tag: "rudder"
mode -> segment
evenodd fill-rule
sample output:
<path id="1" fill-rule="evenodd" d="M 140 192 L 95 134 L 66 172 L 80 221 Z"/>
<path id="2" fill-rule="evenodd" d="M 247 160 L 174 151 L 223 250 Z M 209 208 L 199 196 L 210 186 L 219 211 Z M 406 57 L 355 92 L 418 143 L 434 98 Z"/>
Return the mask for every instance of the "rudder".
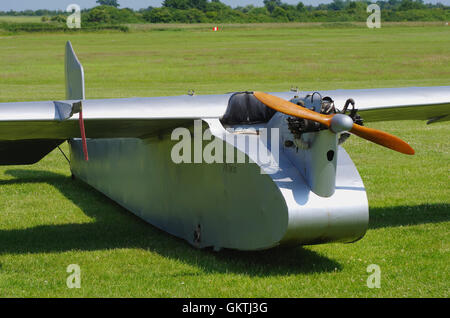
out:
<path id="1" fill-rule="evenodd" d="M 66 42 L 65 57 L 65 70 L 66 92 L 66 100 L 81 100 L 85 99 L 84 73 L 83 68 L 76 55 L 74 51 L 70 41 Z"/>

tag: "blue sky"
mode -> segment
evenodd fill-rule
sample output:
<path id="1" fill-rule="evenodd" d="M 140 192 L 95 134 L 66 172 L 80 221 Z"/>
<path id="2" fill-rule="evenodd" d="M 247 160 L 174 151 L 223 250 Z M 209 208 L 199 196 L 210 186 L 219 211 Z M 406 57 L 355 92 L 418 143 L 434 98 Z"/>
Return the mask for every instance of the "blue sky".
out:
<path id="1" fill-rule="evenodd" d="M 70 3 L 75 3 L 81 6 L 81 8 L 89 8 L 96 5 L 96 0 L 14 0 L 16 1 L 8 0 L 0 0 L 0 11 L 14 10 L 19 11 L 29 9 L 35 10 L 38 9 L 59 9 L 64 10 Z M 160 6 L 161 0 L 118 0 L 118 1 L 122 8 L 129 7 L 134 9 L 145 8 L 149 6 Z M 254 4 L 252 5 L 262 6 L 263 0 L 220 0 L 223 2 L 234 7 L 240 5 Z M 332 2 L 332 0 L 302 0 L 303 3 L 308 4 L 315 4 Z M 450 0 L 425 0 L 425 2 L 432 3 L 440 2 L 447 5 L 450 5 Z M 283 2 L 290 3 L 298 3 L 299 0 L 283 0 Z"/>

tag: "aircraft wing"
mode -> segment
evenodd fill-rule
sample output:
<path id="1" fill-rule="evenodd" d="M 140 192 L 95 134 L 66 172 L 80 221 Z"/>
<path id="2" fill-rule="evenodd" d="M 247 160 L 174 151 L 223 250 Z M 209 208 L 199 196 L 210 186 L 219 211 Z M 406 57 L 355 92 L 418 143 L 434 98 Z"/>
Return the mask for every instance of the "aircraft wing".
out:
<path id="1" fill-rule="evenodd" d="M 186 96 L 142 98 L 108 99 L 102 100 L 81 100 L 87 138 L 142 137 L 180 126 L 192 125 L 194 119 L 216 117 L 221 117 L 225 109 L 230 95 L 225 95 Z M 66 139 L 80 137 L 80 130 L 78 120 L 79 114 L 74 114 L 70 117 L 64 113 L 66 109 L 70 113 L 70 108 L 79 101 L 70 99 L 69 101 L 51 101 L 6 103 L 0 104 L 0 140 L 47 139 Z"/>
<path id="2" fill-rule="evenodd" d="M 32 164 L 40 160 L 61 143 L 68 139 L 81 137 L 81 133 L 79 120 L 80 112 L 72 113 L 81 104 L 84 125 L 87 138 L 146 138 L 166 132 L 177 127 L 189 127 L 193 125 L 193 120 L 203 118 L 218 118 L 224 113 L 230 95 L 186 96 L 143 98 L 132 98 L 101 100 L 78 100 L 6 103 L 0 104 L 0 165 Z"/>
<path id="3" fill-rule="evenodd" d="M 318 91 L 323 97 L 328 96 L 333 99 L 337 108 L 342 109 L 347 99 L 351 98 L 355 101 L 358 112 L 366 122 L 397 120 L 427 120 L 431 122 L 450 120 L 450 86 L 439 86 L 435 87 L 417 87 L 395 88 L 361 89 Z M 286 99 L 287 96 L 277 95 Z M 312 94 L 315 92 L 308 92 L 305 94 Z"/>
<path id="4" fill-rule="evenodd" d="M 438 87 L 418 87 L 396 88 L 369 89 L 349 90 L 336 90 L 328 93 L 335 95 L 335 102 L 339 105 L 344 105 L 346 98 L 352 97 L 356 103 L 356 107 L 363 118 L 365 122 L 396 120 L 450 120 L 450 86 L 440 86 Z"/>
<path id="5" fill-rule="evenodd" d="M 181 126 L 191 125 L 194 119 L 205 118 L 220 118 L 225 114 L 229 100 L 232 94 L 212 95 L 135 98 L 83 100 L 82 106 L 87 138 L 144 137 Z M 344 90 L 318 91 L 323 96 L 329 96 L 334 99 L 336 107 L 341 108 L 349 97 L 354 99 L 358 110 L 365 122 L 395 120 L 450 120 L 450 85 L 441 87 L 420 87 Z M 22 102 L 0 104 L 0 140 L 45 139 L 66 139 L 80 137 L 80 131 L 78 123 L 78 113 L 67 119 L 63 113 L 64 108 L 72 107 L 78 100 L 58 101 Z M 296 94 L 291 92 L 271 94 L 290 100 Z"/>

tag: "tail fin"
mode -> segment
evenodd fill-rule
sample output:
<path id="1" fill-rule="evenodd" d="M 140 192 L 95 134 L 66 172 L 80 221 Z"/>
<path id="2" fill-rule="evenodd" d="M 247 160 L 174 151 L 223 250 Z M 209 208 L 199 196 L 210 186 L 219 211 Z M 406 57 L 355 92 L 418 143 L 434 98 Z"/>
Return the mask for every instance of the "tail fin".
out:
<path id="1" fill-rule="evenodd" d="M 66 42 L 65 57 L 65 69 L 66 91 L 66 100 L 81 100 L 85 99 L 84 73 L 83 68 L 76 55 L 73 49 L 70 41 Z"/>
<path id="2" fill-rule="evenodd" d="M 0 165 L 24 165 L 33 164 L 39 161 L 64 141 L 64 139 L 4 139 L 0 135 Z M 65 55 L 66 96 L 67 100 L 82 100 L 85 98 L 84 89 L 84 73 L 83 68 L 73 50 L 71 43 L 67 41 Z M 64 103 L 54 102 L 55 108 L 55 116 L 58 116 L 57 120 L 64 120 L 72 115 L 73 109 L 70 107 L 70 115 L 67 113 L 61 113 L 62 107 L 60 104 L 64 105 Z M 20 123 L 16 123 L 16 127 L 20 127 Z"/>

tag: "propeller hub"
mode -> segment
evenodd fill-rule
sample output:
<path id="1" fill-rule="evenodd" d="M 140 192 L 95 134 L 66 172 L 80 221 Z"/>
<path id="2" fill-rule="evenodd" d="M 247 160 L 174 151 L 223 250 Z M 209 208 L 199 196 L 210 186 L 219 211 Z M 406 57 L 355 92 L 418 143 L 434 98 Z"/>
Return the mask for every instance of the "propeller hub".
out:
<path id="1" fill-rule="evenodd" d="M 352 129 L 353 125 L 353 121 L 351 117 L 347 115 L 341 114 L 337 114 L 332 117 L 330 124 L 330 129 L 335 133 L 339 133 L 345 131 L 349 131 Z"/>

